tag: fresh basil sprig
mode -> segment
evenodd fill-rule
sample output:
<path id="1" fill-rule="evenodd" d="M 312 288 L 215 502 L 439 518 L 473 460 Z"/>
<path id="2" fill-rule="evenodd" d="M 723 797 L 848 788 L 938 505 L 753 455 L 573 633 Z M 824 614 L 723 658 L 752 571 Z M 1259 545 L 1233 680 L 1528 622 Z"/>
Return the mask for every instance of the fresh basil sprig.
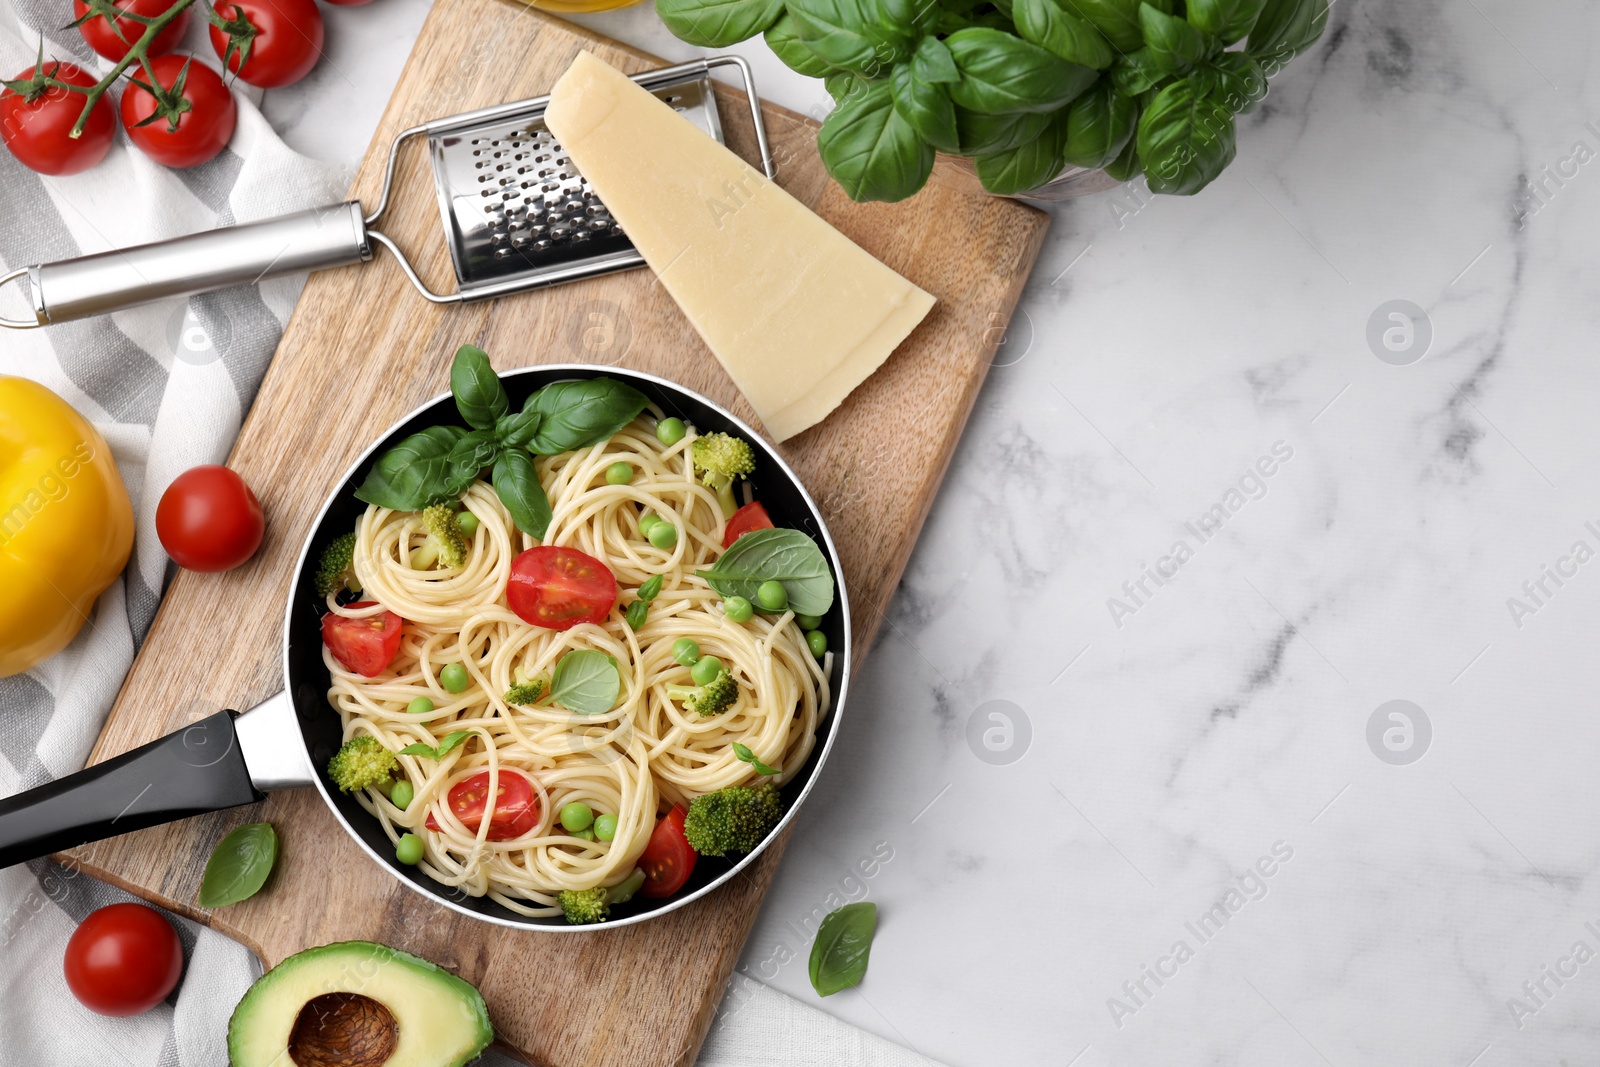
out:
<path id="1" fill-rule="evenodd" d="M 739 742 L 734 742 L 731 747 L 735 755 L 739 760 L 748 764 L 760 775 L 766 776 L 779 774 L 780 771 L 767 765 L 754 755 L 753 751 L 747 746 Z"/>
<path id="2" fill-rule="evenodd" d="M 458 410 L 470 429 L 435 425 L 407 438 L 381 456 L 355 494 L 359 500 L 392 510 L 413 511 L 457 498 L 488 470 L 494 487 L 519 529 L 542 541 L 551 519 L 551 507 L 529 454 L 552 455 L 604 441 L 637 417 L 649 402 L 643 394 L 624 383 L 605 377 L 549 385 L 532 394 L 520 412 L 511 413 L 508 396 L 486 353 L 471 344 L 460 347 L 451 366 L 451 388 Z"/>
<path id="3" fill-rule="evenodd" d="M 1328 0 L 924 0 L 655 0 L 666 26 L 685 40 L 722 47 L 761 32 L 779 60 L 803 75 L 821 78 L 837 106 L 823 124 L 818 147 L 831 175 L 853 199 L 895 201 L 913 195 L 928 180 L 935 151 L 968 156 L 985 188 L 1003 195 L 1038 187 L 1066 166 L 1099 167 L 1120 181 L 1147 173 L 1152 191 L 1188 195 L 1202 189 L 1233 159 L 1233 116 L 1248 112 L 1266 93 L 1266 80 L 1316 41 L 1327 25 Z M 1093 94 L 1095 102 L 1081 111 L 1075 104 Z"/>
<path id="4" fill-rule="evenodd" d="M 218 908 L 248 899 L 262 888 L 275 865 L 279 850 L 279 839 L 272 824 L 265 822 L 244 824 L 230 832 L 217 844 L 208 860 L 203 874 L 198 900 L 199 907 Z"/>
<path id="5" fill-rule="evenodd" d="M 431 746 L 421 742 L 413 743 L 401 749 L 398 754 L 403 755 L 423 756 L 437 761 L 464 743 L 470 735 L 470 731 L 454 731 L 443 738 L 437 747 Z"/>
<path id="6" fill-rule="evenodd" d="M 741 596 L 756 604 L 760 602 L 756 590 L 766 581 L 778 580 L 785 587 L 788 608 L 799 614 L 823 616 L 833 607 L 834 581 L 825 556 L 812 539 L 797 529 L 772 528 L 753 531 L 742 536 L 708 569 L 697 572 L 722 597 Z"/>
<path id="7" fill-rule="evenodd" d="M 570 711 L 585 715 L 602 715 L 615 708 L 620 691 L 620 674 L 616 662 L 610 655 L 591 649 L 576 649 L 563 656 L 553 671 L 551 700 Z"/>
<path id="8" fill-rule="evenodd" d="M 877 910 L 874 902 L 863 901 L 845 905 L 826 916 L 818 929 L 809 960 L 809 978 L 816 992 L 824 997 L 860 984 L 867 970 L 872 940 L 875 933 Z"/>

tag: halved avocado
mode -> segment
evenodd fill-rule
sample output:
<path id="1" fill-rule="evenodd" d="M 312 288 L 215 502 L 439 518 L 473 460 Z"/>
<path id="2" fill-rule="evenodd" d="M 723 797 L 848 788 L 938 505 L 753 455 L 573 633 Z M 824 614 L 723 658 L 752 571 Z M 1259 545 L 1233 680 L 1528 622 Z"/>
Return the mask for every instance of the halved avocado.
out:
<path id="1" fill-rule="evenodd" d="M 263 975 L 246 993 L 231 1016 L 228 1039 L 232 1067 L 462 1067 L 481 1053 L 494 1036 L 482 995 L 469 983 L 422 958 L 370 941 L 348 941 L 306 950 L 289 957 Z"/>

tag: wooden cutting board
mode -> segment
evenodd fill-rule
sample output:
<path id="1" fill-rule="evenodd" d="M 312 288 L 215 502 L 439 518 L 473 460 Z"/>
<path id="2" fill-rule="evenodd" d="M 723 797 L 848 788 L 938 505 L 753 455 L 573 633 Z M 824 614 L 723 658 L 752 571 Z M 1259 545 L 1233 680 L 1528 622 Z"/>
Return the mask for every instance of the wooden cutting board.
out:
<path id="1" fill-rule="evenodd" d="M 753 420 L 753 413 L 672 301 L 645 269 L 489 302 L 445 309 L 419 299 L 385 251 L 375 263 L 313 275 L 306 287 L 229 462 L 256 490 L 270 519 L 266 541 L 254 561 L 227 575 L 180 574 L 174 581 L 101 736 L 94 761 L 120 753 L 223 707 L 246 708 L 281 689 L 281 622 L 292 568 L 320 503 L 352 460 L 402 414 L 448 387 L 448 362 L 460 343 L 479 343 L 500 367 L 578 361 L 616 363 L 669 377 Z M 269 964 L 306 947 L 356 937 L 386 942 L 439 962 L 482 988 L 502 1045 L 535 1065 L 636 1066 L 692 1064 L 784 848 L 780 840 L 741 878 L 707 899 L 646 924 L 579 935 L 508 931 L 455 914 L 408 890 L 362 855 L 310 788 L 282 792 L 255 806 L 132 834 L 77 850 L 69 859 L 87 871 L 244 941 Z M 861 651 L 871 643 L 1043 238 L 1048 216 L 1014 202 L 973 194 L 959 176 L 940 176 L 911 201 L 892 206 L 852 204 L 828 178 L 815 150 L 816 124 L 770 104 L 763 109 L 782 185 L 866 249 L 938 297 L 938 307 L 888 362 L 830 418 L 781 449 L 820 503 L 840 549 Z M 493 0 L 437 0 L 427 20 L 353 186 L 353 195 L 374 204 L 392 135 L 423 120 L 545 93 L 581 48 L 632 72 L 663 61 L 531 10 Z M 242 904 L 208 913 L 195 906 L 203 864 L 214 842 L 240 822 L 272 820 L 283 837 L 282 859 L 265 892 Z M 400 241 L 436 292 L 454 289 L 430 172 L 420 143 L 407 146 L 383 230 Z M 757 160 L 745 98 L 718 86 L 728 144 L 750 161 Z"/>

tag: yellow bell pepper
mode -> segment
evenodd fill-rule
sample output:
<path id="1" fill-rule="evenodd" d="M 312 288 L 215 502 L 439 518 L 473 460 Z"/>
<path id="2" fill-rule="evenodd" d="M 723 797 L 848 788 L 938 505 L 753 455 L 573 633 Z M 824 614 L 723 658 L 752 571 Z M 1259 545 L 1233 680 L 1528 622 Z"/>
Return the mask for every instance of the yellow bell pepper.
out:
<path id="1" fill-rule="evenodd" d="M 95 600 L 125 567 L 133 544 L 134 518 L 130 501 L 103 436 L 52 390 L 27 379 L 0 374 L 0 678 L 22 672 L 65 647 L 87 621 Z"/>

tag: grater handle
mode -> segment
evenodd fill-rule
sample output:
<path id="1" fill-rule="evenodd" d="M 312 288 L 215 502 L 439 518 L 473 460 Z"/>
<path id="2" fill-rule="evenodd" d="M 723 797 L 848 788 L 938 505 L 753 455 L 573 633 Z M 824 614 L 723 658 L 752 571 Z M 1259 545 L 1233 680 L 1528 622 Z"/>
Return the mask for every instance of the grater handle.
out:
<path id="1" fill-rule="evenodd" d="M 0 325 L 26 329 L 113 312 L 164 299 L 253 283 L 267 278 L 371 260 L 372 249 L 359 201 L 349 202 L 120 250 L 114 250 L 13 272 L 0 282 L 26 274 L 30 282 L 36 323 L 0 318 Z"/>

